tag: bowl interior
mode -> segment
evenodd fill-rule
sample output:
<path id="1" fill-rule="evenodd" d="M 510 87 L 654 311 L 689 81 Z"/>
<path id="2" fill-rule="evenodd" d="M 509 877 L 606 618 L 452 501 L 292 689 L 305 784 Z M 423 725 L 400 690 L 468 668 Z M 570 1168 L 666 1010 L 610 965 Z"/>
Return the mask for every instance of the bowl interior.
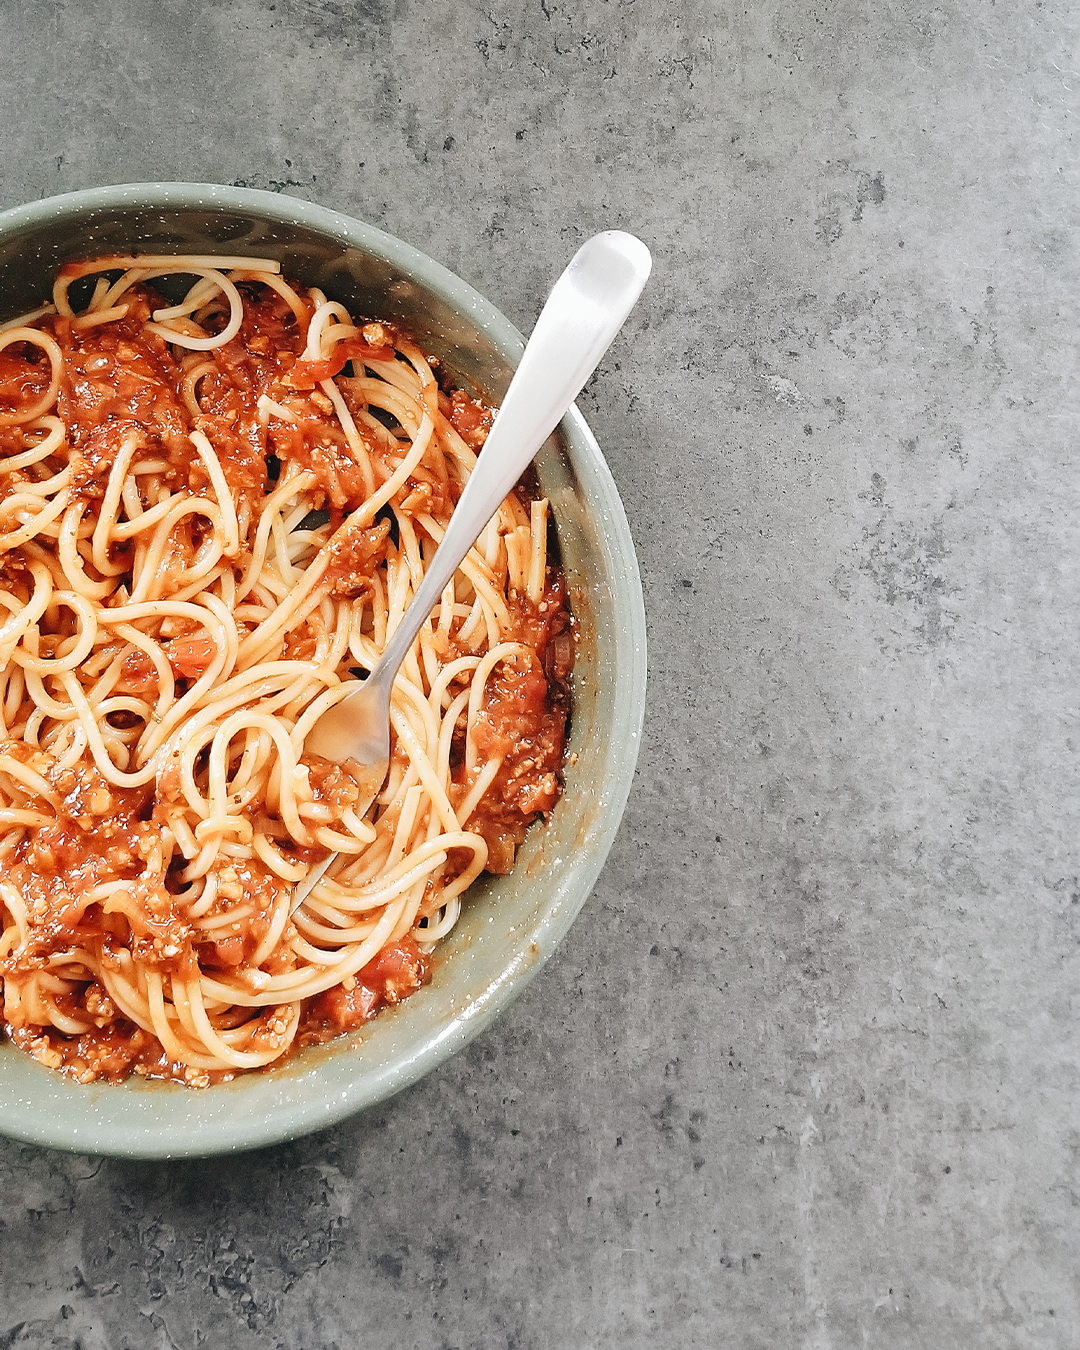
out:
<path id="1" fill-rule="evenodd" d="M 510 876 L 485 879 L 471 891 L 459 923 L 437 950 L 433 981 L 398 1008 L 385 1011 L 361 1031 L 293 1058 L 287 1065 L 199 1092 L 163 1082 L 80 1087 L 6 1045 L 0 1045 L 0 1133 L 54 1147 L 128 1157 L 201 1156 L 271 1143 L 316 1129 L 393 1094 L 431 1069 L 476 1035 L 519 991 L 559 943 L 592 889 L 614 837 L 632 780 L 644 703 L 645 667 L 644 615 L 637 567 L 626 519 L 605 463 L 583 420 L 573 409 L 536 463 L 542 489 L 551 500 L 580 634 L 565 789 L 548 826 L 534 827 Z M 276 257 L 287 274 L 323 290 L 364 317 L 396 319 L 463 384 L 497 403 L 505 390 L 524 344 L 511 324 L 467 284 L 427 257 L 370 226 L 318 207 L 273 194 L 203 185 L 154 184 L 86 191 L 0 213 L 0 322 L 30 310 L 48 297 L 54 272 L 64 261 L 104 254 L 211 252 Z"/>

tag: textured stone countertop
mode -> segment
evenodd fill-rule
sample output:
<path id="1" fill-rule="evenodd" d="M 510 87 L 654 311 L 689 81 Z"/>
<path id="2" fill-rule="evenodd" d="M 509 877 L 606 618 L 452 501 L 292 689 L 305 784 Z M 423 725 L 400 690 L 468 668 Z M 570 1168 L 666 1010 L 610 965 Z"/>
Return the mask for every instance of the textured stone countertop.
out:
<path id="1" fill-rule="evenodd" d="M 651 639 L 649 706 L 636 784 L 609 865 L 564 946 L 512 1010 L 459 1057 L 381 1108 L 296 1143 L 227 1160 L 146 1165 L 68 1156 L 0 1140 L 0 1348 L 58 1350 L 637 1347 L 731 1347 L 740 1350 L 1065 1350 L 1080 1343 L 1077 1080 L 1078 795 L 1077 226 L 1077 7 L 1064 3 L 580 0 L 423 4 L 417 0 L 5 1 L 0 89 L 3 206 L 101 183 L 175 178 L 268 187 L 364 217 L 447 263 L 527 330 L 548 283 L 584 235 L 611 225 L 639 232 L 656 255 L 649 292 L 580 401 L 614 472 L 639 549 Z"/>

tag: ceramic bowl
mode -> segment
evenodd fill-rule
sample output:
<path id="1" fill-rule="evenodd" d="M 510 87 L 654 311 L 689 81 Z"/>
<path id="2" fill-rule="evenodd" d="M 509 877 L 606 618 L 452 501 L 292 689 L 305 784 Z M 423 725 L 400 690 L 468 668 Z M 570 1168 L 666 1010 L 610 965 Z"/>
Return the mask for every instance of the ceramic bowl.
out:
<path id="1" fill-rule="evenodd" d="M 511 876 L 485 879 L 471 891 L 459 923 L 437 951 L 433 981 L 414 996 L 348 1037 L 298 1055 L 284 1066 L 202 1090 L 143 1080 L 82 1086 L 44 1067 L 6 1043 L 0 1046 L 0 1133 L 37 1144 L 95 1154 L 131 1157 L 194 1157 L 252 1148 L 300 1136 L 390 1097 L 440 1064 L 481 1032 L 522 990 L 563 938 L 597 881 L 623 812 L 637 755 L 645 695 L 645 623 L 640 581 L 628 525 L 609 471 L 584 420 L 572 409 L 536 463 L 543 491 L 551 499 L 581 638 L 575 677 L 566 787 L 548 825 L 533 828 Z M 60 196 L 0 213 L 0 321 L 28 311 L 47 297 L 56 268 L 67 260 L 108 253 L 167 252 L 250 254 L 278 258 L 286 271 L 366 316 L 396 319 L 463 384 L 497 403 L 524 348 L 521 336 L 496 308 L 457 276 L 405 243 L 345 215 L 273 193 L 209 185 L 170 183 L 109 187 Z"/>

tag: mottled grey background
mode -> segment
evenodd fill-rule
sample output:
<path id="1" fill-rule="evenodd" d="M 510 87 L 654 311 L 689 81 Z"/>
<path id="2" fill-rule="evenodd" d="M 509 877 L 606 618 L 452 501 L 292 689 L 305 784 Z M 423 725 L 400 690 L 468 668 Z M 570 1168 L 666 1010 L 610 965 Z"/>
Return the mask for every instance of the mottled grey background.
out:
<path id="1" fill-rule="evenodd" d="M 0 1347 L 63 1350 L 636 1347 L 745 1347 L 749 1350 L 1053 1350 L 1080 1345 L 1078 1174 L 1077 556 L 1077 7 L 1067 2 L 619 0 L 103 2 L 0 0 L 1 206 L 110 181 L 197 179 L 268 187 L 357 214 L 445 261 L 528 329 L 547 284 L 586 233 L 619 225 L 645 237 L 657 260 L 648 294 L 581 401 L 617 479 L 638 545 L 650 624 L 651 696 L 637 783 L 609 866 L 563 949 L 513 1010 L 465 1054 L 379 1110 L 291 1146 L 213 1163 L 125 1165 L 0 1142 Z"/>

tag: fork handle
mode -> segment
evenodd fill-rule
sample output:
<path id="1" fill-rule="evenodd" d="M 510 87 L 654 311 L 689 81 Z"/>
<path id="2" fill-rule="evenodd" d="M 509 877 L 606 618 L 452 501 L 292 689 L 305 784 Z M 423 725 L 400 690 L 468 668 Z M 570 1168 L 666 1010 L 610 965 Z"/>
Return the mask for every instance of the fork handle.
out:
<path id="1" fill-rule="evenodd" d="M 599 363 L 641 293 L 651 270 L 650 252 L 639 239 L 622 231 L 606 231 L 593 236 L 580 248 L 552 288 L 471 475 L 453 513 L 438 549 L 405 615 L 387 645 L 372 678 L 386 677 L 389 683 L 444 589 L 486 525 L 559 422 Z"/>

